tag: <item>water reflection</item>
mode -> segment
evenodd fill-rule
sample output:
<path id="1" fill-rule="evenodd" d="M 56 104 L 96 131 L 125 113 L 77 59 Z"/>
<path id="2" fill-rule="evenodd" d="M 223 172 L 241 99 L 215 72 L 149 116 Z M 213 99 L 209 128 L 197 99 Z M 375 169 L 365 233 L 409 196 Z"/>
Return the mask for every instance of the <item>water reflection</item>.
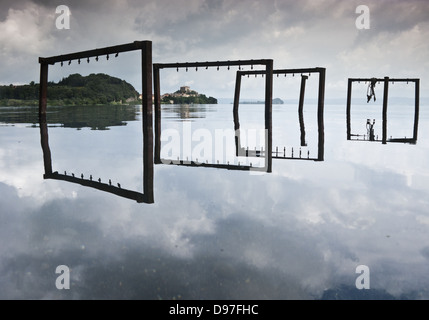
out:
<path id="1" fill-rule="evenodd" d="M 303 69 L 285 69 L 275 70 L 272 72 L 278 76 L 281 74 L 285 75 L 290 74 L 294 75 L 301 73 L 301 78 L 299 99 L 298 106 L 298 116 L 300 131 L 300 147 L 307 147 L 306 139 L 304 117 L 304 103 L 306 83 L 308 78 L 313 72 L 319 74 L 318 85 L 317 122 L 318 128 L 318 146 L 317 157 L 310 158 L 310 150 L 307 150 L 307 155 L 303 157 L 301 148 L 299 148 L 298 156 L 294 156 L 294 150 L 292 146 L 289 156 L 286 155 L 286 147 L 283 147 L 283 154 L 277 146 L 273 152 L 272 147 L 272 135 L 269 130 L 267 135 L 270 140 L 266 145 L 270 146 L 268 151 L 273 153 L 268 155 L 269 167 L 271 169 L 271 159 L 301 159 L 319 161 L 323 161 L 324 157 L 324 120 L 325 86 L 326 68 L 307 68 Z M 239 112 L 241 84 L 241 78 L 245 75 L 256 75 L 261 74 L 261 71 L 252 70 L 250 71 L 237 71 L 235 92 L 233 105 L 234 127 L 236 134 L 236 155 L 259 157 L 265 153 L 261 150 L 250 151 L 248 147 L 242 147 L 241 142 L 240 129 Z M 269 112 L 269 122 L 272 123 L 272 107 L 265 110 L 265 118 Z"/>
<path id="2" fill-rule="evenodd" d="M 144 143 L 143 148 L 144 159 L 143 160 L 143 181 L 144 191 L 143 193 L 121 188 L 120 182 L 113 186 L 110 178 L 108 183 L 102 183 L 100 178 L 96 180 L 90 175 L 89 179 L 85 179 L 83 174 L 77 178 L 73 172 L 69 176 L 65 170 L 63 175 L 57 171 L 53 171 L 52 166 L 52 159 L 49 144 L 47 118 L 46 114 L 40 114 L 39 121 L 41 140 L 41 144 L 43 152 L 44 168 L 45 172 L 43 176 L 46 179 L 60 180 L 78 184 L 114 194 L 119 196 L 137 201 L 139 203 L 154 203 L 153 190 L 153 175 L 149 172 L 153 171 L 153 162 L 152 153 L 148 151 L 153 148 L 153 142 L 149 140 L 149 143 Z"/>
<path id="3" fill-rule="evenodd" d="M 389 143 L 398 143 L 415 144 L 417 143 L 418 123 L 418 113 L 414 118 L 413 130 L 413 135 L 411 138 L 403 137 L 392 137 L 394 136 L 387 137 L 387 130 L 383 129 L 381 137 L 375 133 L 375 128 L 376 123 L 375 119 L 367 119 L 366 124 L 367 133 L 365 134 L 352 133 L 350 130 L 347 135 L 347 140 L 356 141 L 361 141 L 380 142 L 384 144 Z M 383 128 L 387 128 L 388 124 L 387 116 L 382 122 Z M 351 127 L 350 122 L 352 117 L 349 117 L 347 124 L 350 129 Z"/>
<path id="4" fill-rule="evenodd" d="M 154 205 L 141 205 L 124 198 L 59 180 L 43 180 L 39 131 L 30 126 L 1 126 L 0 145 L 0 241 L 0 298 L 11 299 L 350 299 L 427 299 L 429 284 L 427 268 L 429 259 L 429 244 L 427 234 L 429 224 L 428 207 L 429 174 L 427 163 L 429 153 L 428 126 L 429 114 L 424 110 L 421 125 L 421 138 L 417 146 L 349 143 L 345 138 L 344 106 L 329 105 L 326 110 L 326 160 L 315 165 L 312 161 L 285 161 L 273 159 L 274 173 L 254 176 L 233 170 L 208 170 L 204 168 L 179 166 L 155 166 L 155 191 L 157 198 Z M 141 136 L 141 122 L 135 121 L 106 131 L 74 130 L 49 126 L 49 145 L 54 163 L 67 170 L 67 176 L 71 176 L 71 169 L 86 162 L 89 168 L 100 167 L 103 172 L 116 165 L 118 176 L 129 173 L 132 179 L 142 181 L 141 177 L 125 159 L 135 159 L 141 169 L 141 154 L 130 151 L 135 141 L 126 144 L 132 137 Z M 55 267 L 63 264 L 71 267 L 71 290 L 55 289 Z M 359 290 L 355 288 L 356 265 L 367 264 L 371 271 L 371 290 Z M 292 133 L 299 142 L 300 127 L 283 126 L 277 123 L 275 138 L 283 142 Z M 278 115 L 298 123 L 296 107 L 278 109 Z M 232 119 L 230 107 L 217 108 L 217 117 Z M 72 145 L 78 145 L 88 157 L 74 166 L 78 158 Z M 249 123 L 249 115 L 259 108 L 250 109 L 243 116 L 242 123 Z M 306 122 L 306 137 L 310 139 L 314 128 Z M 103 143 L 109 145 L 91 153 L 90 150 Z"/>
<path id="5" fill-rule="evenodd" d="M 198 133 L 198 135 L 193 135 L 191 126 L 183 126 L 180 132 L 167 137 L 163 137 L 167 144 L 174 144 L 179 146 L 178 149 L 184 148 L 188 150 L 181 153 L 182 150 L 176 150 L 177 159 L 167 155 L 171 155 L 175 152 L 163 152 L 163 157 L 161 154 L 161 149 L 166 146 L 161 144 L 161 132 L 156 133 L 155 139 L 158 143 L 155 149 L 155 163 L 160 164 L 207 168 L 213 168 L 244 171 L 250 171 L 271 172 L 272 164 L 273 159 L 324 161 L 324 109 L 323 96 L 319 100 L 318 105 L 314 115 L 311 111 L 310 116 L 317 118 L 317 150 L 311 154 L 306 141 L 306 131 L 305 127 L 303 99 L 304 94 L 302 91 L 298 111 L 298 115 L 297 119 L 299 123 L 300 137 L 300 147 L 294 149 L 294 147 L 283 148 L 275 147 L 270 156 L 266 151 L 266 147 L 273 144 L 273 138 L 265 128 L 265 131 L 261 130 L 263 137 L 259 137 L 259 143 L 256 147 L 249 130 L 245 131 L 245 140 L 248 144 L 251 139 L 254 146 L 251 147 L 242 145 L 242 137 L 243 133 L 240 124 L 238 109 L 238 102 L 234 101 L 233 116 L 233 133 L 225 136 L 226 140 L 234 143 L 234 156 L 229 156 L 230 161 L 215 160 L 219 153 L 223 157 L 223 146 L 221 146 L 221 150 L 214 148 L 215 159 L 198 160 L 198 155 L 207 154 L 212 155 L 212 149 L 213 145 L 217 145 L 217 141 L 213 141 L 219 136 L 211 131 L 207 131 L 204 135 L 200 132 L 207 129 L 205 125 L 196 129 L 193 133 Z M 198 141 L 202 138 L 207 140 L 204 152 L 193 152 L 191 141 Z M 179 108 L 179 105 L 175 106 L 162 108 L 163 113 L 167 114 L 171 113 L 173 108 Z M 288 140 L 291 131 L 289 131 L 277 140 Z M 205 119 L 209 124 L 213 119 Z M 188 147 L 182 147 L 184 146 L 189 139 Z M 255 157 L 257 161 L 248 160 Z M 305 152 L 300 148 L 305 147 Z M 301 76 L 305 80 L 307 76 Z M 157 120 L 160 121 L 161 117 L 160 115 Z M 182 114 L 179 119 L 183 119 Z M 267 115 L 271 118 L 272 114 Z"/>
<path id="6" fill-rule="evenodd" d="M 317 149 L 316 156 L 310 156 L 310 151 L 308 148 L 306 154 L 303 154 L 301 147 L 307 147 L 305 125 L 302 106 L 300 107 L 298 113 L 300 132 L 300 148 L 288 147 L 279 148 L 277 145 L 272 152 L 272 159 L 293 160 L 301 160 L 324 161 L 324 120 L 323 115 L 319 117 L 318 126 Z M 256 149 L 252 150 L 247 146 L 243 146 L 241 140 L 241 134 L 240 123 L 238 113 L 234 113 L 235 142 L 236 148 L 236 155 L 244 157 L 265 157 L 266 153 L 263 149 L 259 150 Z M 323 113 L 323 109 L 319 108 L 318 113 Z"/>
<path id="7" fill-rule="evenodd" d="M 171 141 L 181 147 L 186 144 L 190 145 L 192 141 L 196 140 L 194 134 L 200 130 L 199 134 L 206 140 L 203 148 L 205 150 L 198 153 L 212 154 L 212 148 L 215 146 L 214 152 L 215 156 L 220 154 L 221 158 L 231 158 L 231 161 L 223 159 L 212 162 L 213 159 L 202 161 L 195 157 L 192 159 L 193 151 L 188 149 L 189 155 L 184 152 L 175 159 L 166 157 L 161 155 L 161 131 L 155 131 L 155 141 L 157 141 L 157 145 L 155 148 L 155 164 L 161 164 L 183 166 L 191 167 L 212 168 L 243 171 L 249 171 L 270 172 L 272 160 L 265 152 L 257 157 L 263 157 L 265 161 L 262 165 L 252 163 L 240 162 L 239 155 L 235 158 L 223 153 L 224 145 L 220 146 L 222 150 L 216 149 L 216 133 L 214 134 L 205 127 L 197 129 L 192 133 L 192 129 L 190 125 L 184 125 L 181 129 L 181 133 L 177 130 L 176 141 Z M 166 105 L 162 109 L 163 114 L 167 115 L 166 121 L 170 120 L 168 116 L 173 111 L 178 117 L 172 119 L 172 121 L 183 120 L 189 119 L 189 114 L 173 110 L 178 110 L 189 109 L 189 105 L 180 105 L 170 106 Z M 240 132 L 236 130 L 234 134 L 226 134 L 225 137 L 227 145 L 235 141 Z M 265 136 L 262 142 L 266 146 L 269 144 L 268 139 L 269 136 L 265 130 L 264 134 Z M 203 106 L 202 111 L 209 110 Z M 161 122 L 161 116 L 159 116 L 157 121 Z M 226 153 L 230 152 L 227 149 Z M 205 118 L 205 116 L 200 118 Z"/>
<path id="8" fill-rule="evenodd" d="M 163 107 L 163 112 L 165 113 L 164 117 L 168 119 L 168 118 L 182 121 L 198 119 L 206 118 L 206 112 L 213 112 L 212 108 L 208 105 L 182 104 L 176 105 L 172 105 L 164 104 Z"/>
<path id="9" fill-rule="evenodd" d="M 347 140 L 372 141 L 380 141 L 384 144 L 389 142 L 396 143 L 401 143 L 416 144 L 417 140 L 420 105 L 420 79 L 400 78 L 394 78 L 384 77 L 384 79 L 370 78 L 348 78 L 348 84 L 347 97 L 346 112 Z M 391 135 L 388 139 L 388 125 L 389 95 L 389 83 L 401 82 L 408 84 L 409 82 L 414 83 L 414 105 L 412 108 L 414 113 L 413 115 L 412 138 L 394 136 Z M 367 98 L 367 103 L 369 103 L 373 97 L 374 102 L 376 101 L 374 89 L 376 84 L 382 82 L 383 84 L 382 110 L 382 122 L 381 120 L 382 128 L 381 139 L 374 133 L 375 119 L 366 119 L 366 134 L 362 134 L 352 133 L 351 125 L 352 121 L 351 104 L 352 106 L 352 87 L 354 82 L 360 83 L 361 82 L 368 83 Z"/>
<path id="10" fill-rule="evenodd" d="M 90 128 L 93 130 L 107 130 L 111 127 L 116 126 L 125 126 L 130 121 L 136 121 L 138 111 L 136 106 L 118 105 L 78 105 L 76 106 L 49 106 L 47 122 L 50 125 L 58 125 L 65 128 L 77 128 L 75 129 Z M 0 122 L 5 123 L 17 123 L 38 125 L 39 121 L 37 107 L 4 107 L 0 106 L 1 110 L 0 115 Z"/>

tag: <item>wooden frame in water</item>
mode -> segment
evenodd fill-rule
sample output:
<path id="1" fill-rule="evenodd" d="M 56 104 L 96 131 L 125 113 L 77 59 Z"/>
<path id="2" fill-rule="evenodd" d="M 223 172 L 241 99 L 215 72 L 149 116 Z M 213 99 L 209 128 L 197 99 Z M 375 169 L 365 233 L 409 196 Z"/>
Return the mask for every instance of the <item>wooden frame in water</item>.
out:
<path id="1" fill-rule="evenodd" d="M 72 53 L 57 56 L 47 57 L 39 57 L 40 69 L 39 113 L 39 117 L 41 134 L 41 140 L 44 157 L 45 173 L 43 178 L 62 180 L 72 182 L 110 192 L 128 198 L 135 199 L 137 202 L 154 203 L 153 187 L 154 173 L 153 150 L 152 99 L 152 41 L 134 41 L 134 42 L 126 44 Z M 48 72 L 49 66 L 59 62 L 63 66 L 63 62 L 84 59 L 106 55 L 113 54 L 117 55 L 122 52 L 136 51 L 134 50 L 141 50 L 142 72 L 142 90 L 143 154 L 143 193 L 134 192 L 115 187 L 90 180 L 80 179 L 61 174 L 52 171 L 51 155 L 49 147 L 46 119 L 47 107 Z"/>

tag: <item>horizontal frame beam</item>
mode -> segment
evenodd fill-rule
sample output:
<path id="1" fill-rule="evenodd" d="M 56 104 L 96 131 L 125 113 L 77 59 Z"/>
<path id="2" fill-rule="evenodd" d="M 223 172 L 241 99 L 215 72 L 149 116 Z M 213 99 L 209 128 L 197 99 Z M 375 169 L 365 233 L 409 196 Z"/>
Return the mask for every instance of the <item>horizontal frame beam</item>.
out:
<path id="1" fill-rule="evenodd" d="M 230 170 L 247 171 L 262 171 L 262 172 L 266 171 L 266 167 L 255 167 L 247 165 L 227 164 L 215 164 L 192 161 L 188 161 L 180 160 L 177 161 L 169 159 L 161 159 L 161 163 L 169 165 L 187 166 L 192 167 L 200 167 L 213 168 Z"/>
<path id="2" fill-rule="evenodd" d="M 171 68 L 183 68 L 212 67 L 229 66 L 260 65 L 266 65 L 273 60 L 263 59 L 256 60 L 237 60 L 219 61 L 193 62 L 161 63 L 153 64 L 154 68 L 158 69 Z"/>
<path id="3" fill-rule="evenodd" d="M 151 42 L 149 41 L 136 41 L 126 44 L 113 46 L 102 48 L 84 51 L 68 54 L 56 56 L 48 57 L 39 57 L 39 63 L 44 64 L 54 64 L 57 62 L 61 62 L 100 56 L 109 54 L 113 54 L 143 49 L 145 48 L 145 42 Z"/>
<path id="4" fill-rule="evenodd" d="M 385 78 L 349 78 L 348 80 L 352 82 L 361 82 L 359 81 L 366 82 L 364 81 L 369 82 L 374 80 L 378 82 L 384 82 L 385 80 Z M 388 82 L 417 82 L 420 80 L 417 78 L 388 78 Z"/>
<path id="5" fill-rule="evenodd" d="M 147 202 L 146 198 L 148 197 L 145 194 L 130 190 L 124 189 L 104 183 L 99 182 L 61 174 L 57 172 L 52 172 L 54 173 L 44 175 L 44 179 L 50 179 L 66 181 L 82 185 L 82 186 L 91 187 L 96 189 L 114 194 L 129 199 L 137 201 L 139 203 Z"/>
<path id="6" fill-rule="evenodd" d="M 325 71 L 327 69 L 323 68 L 317 67 L 315 68 L 307 68 L 287 69 L 279 69 L 273 70 L 273 75 L 284 74 L 290 74 L 311 73 L 321 73 Z M 253 75 L 263 74 L 266 72 L 262 70 L 251 70 L 243 71 L 245 70 L 241 71 L 238 71 L 239 75 Z"/>

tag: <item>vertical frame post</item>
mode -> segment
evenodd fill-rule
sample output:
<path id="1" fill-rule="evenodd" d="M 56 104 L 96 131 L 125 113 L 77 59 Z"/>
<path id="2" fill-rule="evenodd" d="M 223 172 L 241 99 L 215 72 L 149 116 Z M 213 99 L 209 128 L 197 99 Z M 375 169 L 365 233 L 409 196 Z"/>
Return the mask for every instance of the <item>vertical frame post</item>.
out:
<path id="1" fill-rule="evenodd" d="M 415 106 L 414 121 L 413 140 L 415 143 L 417 140 L 418 131 L 419 111 L 419 106 L 420 86 L 420 79 L 416 79 L 415 82 Z"/>
<path id="2" fill-rule="evenodd" d="M 301 75 L 301 82 L 300 93 L 298 111 L 301 134 L 300 137 L 301 146 L 305 146 L 306 145 L 305 140 L 305 133 L 304 118 L 303 111 L 304 101 L 305 91 L 306 81 L 309 77 L 305 75 Z"/>
<path id="3" fill-rule="evenodd" d="M 43 152 L 44 161 L 45 177 L 47 177 L 52 174 L 52 162 L 51 155 L 48 138 L 47 119 L 46 115 L 47 109 L 47 96 L 48 74 L 48 63 L 40 61 L 40 74 L 39 97 L 39 119 L 41 138 L 41 144 Z"/>
<path id="4" fill-rule="evenodd" d="M 39 115 L 45 114 L 46 116 L 47 104 L 47 95 L 48 75 L 48 64 L 44 62 L 40 62 L 40 76 L 39 97 Z"/>
<path id="5" fill-rule="evenodd" d="M 388 99 L 389 79 L 389 77 L 384 77 L 384 87 L 383 100 L 382 119 L 382 143 L 385 144 L 387 143 L 387 115 Z"/>
<path id="6" fill-rule="evenodd" d="M 240 71 L 237 71 L 236 76 L 236 81 L 234 99 L 233 106 L 234 126 L 234 130 L 238 130 L 240 128 L 239 121 L 239 114 L 238 112 L 239 108 L 239 104 L 241 85 L 241 79 L 242 75 Z"/>
<path id="7" fill-rule="evenodd" d="M 237 71 L 236 76 L 236 81 L 234 98 L 233 105 L 234 130 L 235 134 L 236 156 L 240 156 L 240 148 L 241 144 L 240 133 L 239 112 L 239 102 L 241 86 L 241 81 L 242 75 L 240 71 Z"/>
<path id="8" fill-rule="evenodd" d="M 347 140 L 351 140 L 351 103 L 352 85 L 352 79 L 348 79 L 347 99 L 346 115 L 347 119 Z"/>
<path id="9" fill-rule="evenodd" d="M 324 110 L 325 90 L 326 68 L 321 68 L 319 72 L 319 78 L 318 101 L 318 110 L 317 114 L 318 122 L 318 161 L 324 161 Z"/>
<path id="10" fill-rule="evenodd" d="M 39 117 L 39 121 L 41 137 L 41 144 L 43 152 L 44 165 L 45 175 L 44 173 L 44 178 L 48 178 L 53 173 L 52 170 L 52 162 L 51 153 L 49 145 L 48 132 L 47 124 L 46 113 L 42 113 Z"/>
<path id="11" fill-rule="evenodd" d="M 272 172 L 272 102 L 273 80 L 273 60 L 268 60 L 266 64 L 266 75 L 265 98 L 265 128 L 267 137 L 266 138 L 266 160 L 267 172 Z"/>
<path id="12" fill-rule="evenodd" d="M 160 155 L 161 139 L 161 108 L 160 85 L 160 70 L 158 66 L 154 64 L 153 68 L 154 86 L 154 99 L 155 121 L 155 156 L 154 160 L 157 164 L 161 163 Z"/>
<path id="13" fill-rule="evenodd" d="M 142 109 L 143 115 L 142 119 L 143 125 L 143 178 L 145 202 L 150 203 L 154 203 L 153 186 L 154 171 L 153 154 L 153 129 L 152 120 L 153 122 L 152 113 L 152 41 L 144 41 L 141 51 L 142 55 Z"/>

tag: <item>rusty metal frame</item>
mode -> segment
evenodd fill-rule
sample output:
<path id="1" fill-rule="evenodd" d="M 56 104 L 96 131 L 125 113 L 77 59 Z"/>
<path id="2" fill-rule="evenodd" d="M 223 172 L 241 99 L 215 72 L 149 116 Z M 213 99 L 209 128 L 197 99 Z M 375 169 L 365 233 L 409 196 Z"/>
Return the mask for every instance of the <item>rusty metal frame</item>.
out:
<path id="1" fill-rule="evenodd" d="M 370 81 L 383 82 L 384 87 L 383 90 L 382 115 L 382 140 L 372 140 L 375 141 L 381 141 L 383 145 L 389 142 L 394 142 L 416 144 L 418 132 L 419 112 L 420 81 L 418 78 L 393 78 L 386 77 L 382 78 L 349 78 L 348 81 L 346 113 L 347 129 L 347 140 L 358 141 L 363 141 L 361 140 L 351 138 L 360 135 L 351 133 L 351 114 L 352 86 L 353 82 L 372 82 Z M 413 138 L 393 138 L 387 139 L 387 119 L 388 99 L 389 83 L 391 82 L 414 82 L 415 86 L 415 96 L 414 115 Z M 371 140 L 362 140 L 366 142 Z"/>
<path id="2" fill-rule="evenodd" d="M 154 171 L 153 154 L 152 93 L 152 41 L 134 41 L 134 42 L 126 44 L 90 50 L 49 57 L 39 57 L 40 69 L 39 113 L 40 126 L 41 132 L 41 141 L 44 157 L 45 173 L 43 178 L 50 179 L 64 180 L 107 191 L 123 196 L 132 198 L 139 202 L 154 203 L 153 186 Z M 77 179 L 64 175 L 52 171 L 51 154 L 49 147 L 46 120 L 47 105 L 48 71 L 49 65 L 53 65 L 56 63 L 87 58 L 132 51 L 141 50 L 142 72 L 142 110 L 143 114 L 142 118 L 143 134 L 143 193 L 129 192 L 124 194 L 124 189 L 117 190 L 108 185 L 98 184 L 93 181 L 85 181 L 82 179 Z"/>
<path id="3" fill-rule="evenodd" d="M 277 69 L 273 71 L 273 75 L 301 74 L 301 86 L 298 111 L 301 129 L 301 145 L 303 142 L 303 106 L 305 91 L 305 84 L 308 77 L 304 74 L 319 73 L 318 98 L 318 108 L 317 112 L 318 126 L 318 152 L 317 157 L 287 157 L 285 153 L 282 157 L 278 151 L 271 151 L 273 159 L 307 160 L 320 161 L 324 161 L 324 106 L 325 88 L 326 68 L 318 67 L 314 68 Z M 239 132 L 240 128 L 239 117 L 239 104 L 241 85 L 241 77 L 247 75 L 263 75 L 264 73 L 258 70 L 250 70 L 246 71 L 237 71 L 236 76 L 236 85 L 233 105 L 234 121 L 234 126 L 236 133 L 236 151 L 237 155 L 252 156 L 260 156 L 264 154 L 257 151 L 256 152 L 242 147 L 240 143 L 240 136 Z"/>
<path id="4" fill-rule="evenodd" d="M 265 66 L 265 70 L 259 70 L 262 74 L 266 75 L 265 90 L 265 119 L 266 143 L 265 172 L 272 172 L 272 107 L 273 63 L 273 59 L 260 59 L 258 60 L 237 60 L 202 62 L 165 63 L 161 63 L 153 64 L 154 82 L 154 96 L 155 118 L 155 163 L 163 163 L 160 157 L 161 137 L 161 115 L 160 82 L 160 70 L 169 68 L 173 69 L 186 68 L 184 69 L 193 68 L 225 67 L 238 66 L 240 70 L 242 66 L 250 66 L 253 70 L 253 66 L 260 65 Z M 179 165 L 200 166 L 220 168 L 235 170 L 258 170 L 259 168 L 248 166 L 223 165 L 198 163 L 184 161 L 180 161 Z"/>

